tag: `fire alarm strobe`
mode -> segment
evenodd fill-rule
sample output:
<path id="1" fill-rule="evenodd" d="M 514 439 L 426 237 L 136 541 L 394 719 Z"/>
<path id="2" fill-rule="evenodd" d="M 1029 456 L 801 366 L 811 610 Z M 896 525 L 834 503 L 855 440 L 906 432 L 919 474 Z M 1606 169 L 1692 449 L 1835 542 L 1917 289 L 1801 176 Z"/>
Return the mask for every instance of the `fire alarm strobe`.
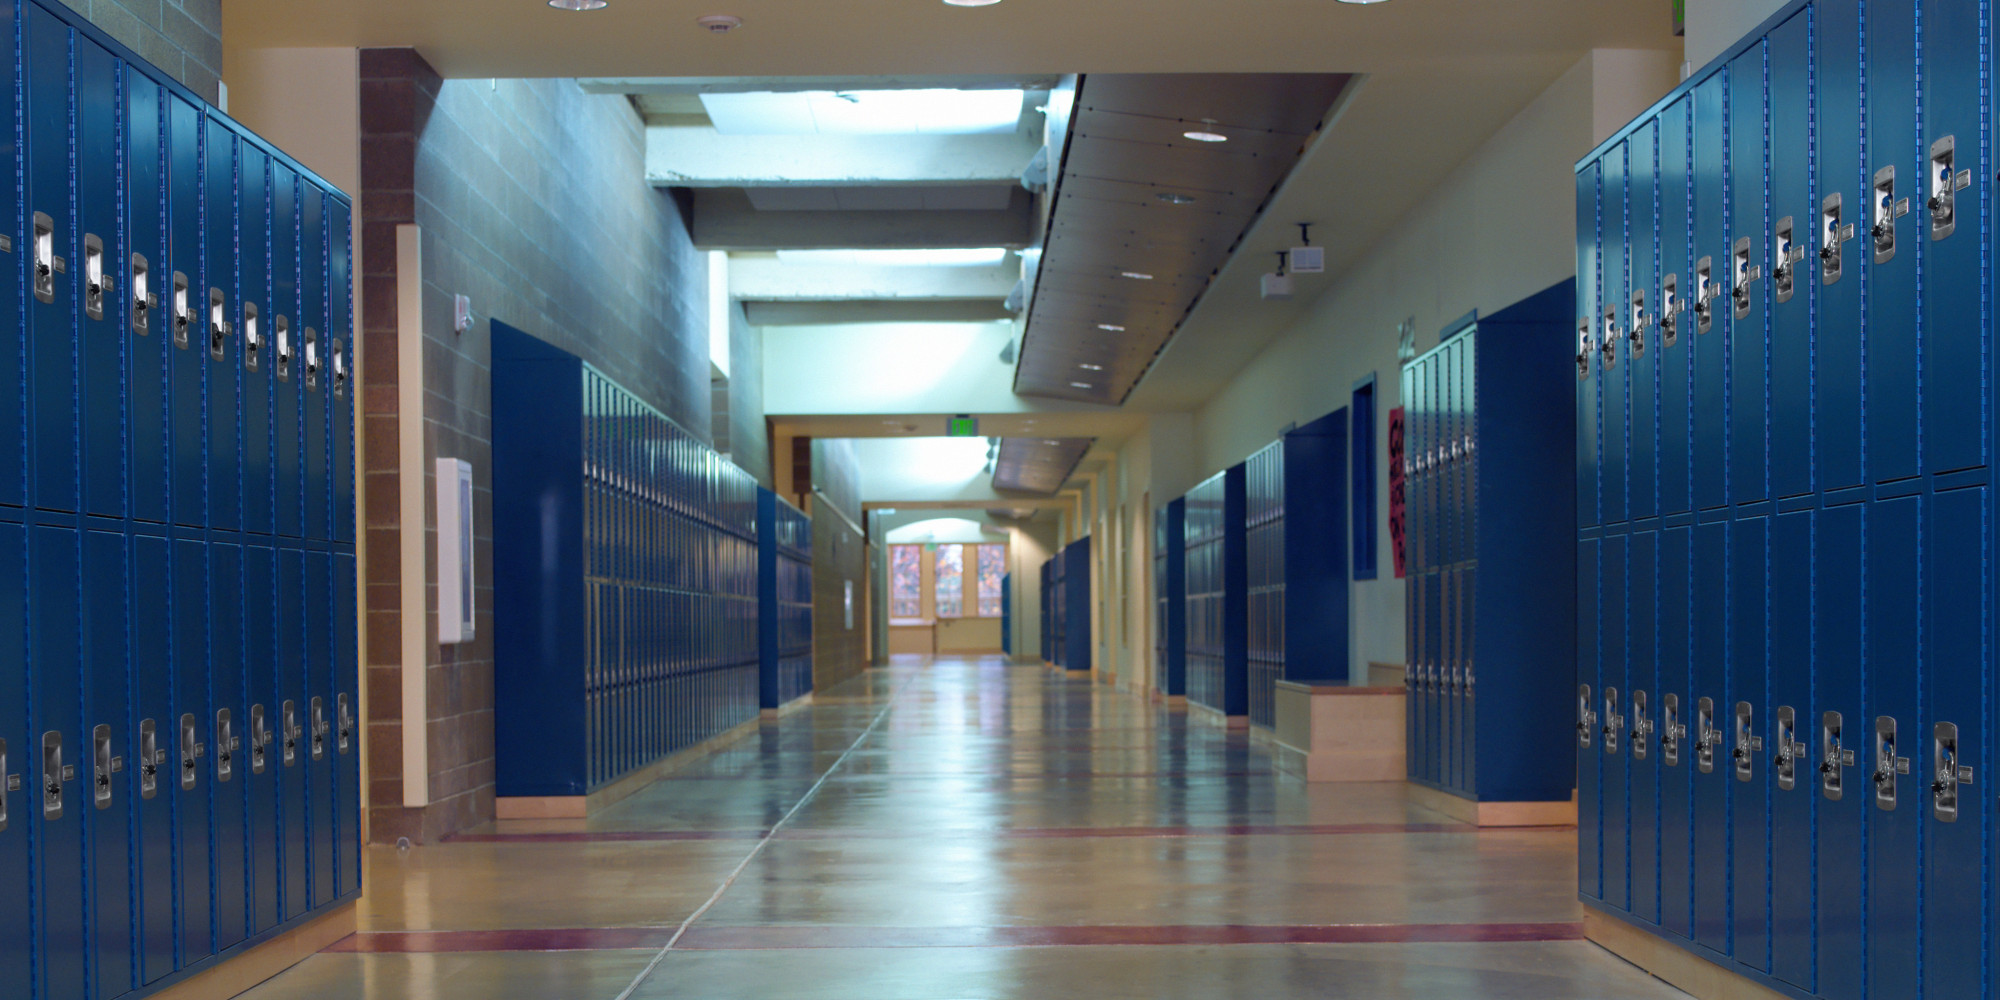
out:
<path id="1" fill-rule="evenodd" d="M 742 26 L 743 22 L 741 18 L 733 15 L 717 14 L 702 16 L 696 19 L 698 24 L 713 33 L 726 33 Z"/>

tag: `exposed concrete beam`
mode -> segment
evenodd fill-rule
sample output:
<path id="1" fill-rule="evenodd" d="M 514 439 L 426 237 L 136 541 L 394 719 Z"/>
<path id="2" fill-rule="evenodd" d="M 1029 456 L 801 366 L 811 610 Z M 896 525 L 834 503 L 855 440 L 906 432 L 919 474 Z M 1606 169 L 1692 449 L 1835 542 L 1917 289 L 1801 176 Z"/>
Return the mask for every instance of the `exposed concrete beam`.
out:
<path id="1" fill-rule="evenodd" d="M 744 303 L 747 320 L 752 326 L 784 326 L 845 324 L 985 322 L 1008 319 L 1012 316 L 999 302 L 991 300 L 959 300 L 943 299 L 904 301 L 768 301 Z"/>
<path id="2" fill-rule="evenodd" d="M 1036 216 L 1034 197 L 1016 187 L 1005 211 L 916 210 L 912 211 L 757 211 L 741 190 L 720 189 L 695 191 L 691 234 L 696 247 L 706 250 L 760 251 L 786 249 L 895 249 L 906 248 L 1025 247 L 1032 243 Z"/>
<path id="3" fill-rule="evenodd" d="M 1058 84 L 1057 76 L 985 75 L 893 75 L 858 77 L 834 76 L 802 76 L 646 78 L 587 78 L 576 81 L 586 93 L 670 96 L 709 93 L 735 93 L 870 90 L 932 89 L 988 90 L 999 89 L 1047 90 Z"/>
<path id="4" fill-rule="evenodd" d="M 647 128 L 647 176 L 652 185 L 669 187 L 732 188 L 770 186 L 965 185 L 1015 182 L 1039 147 L 1038 141 L 1021 132 L 999 135 L 725 135 L 709 127 L 655 126 Z"/>
<path id="5" fill-rule="evenodd" d="M 1004 300 L 1020 277 L 1018 259 L 995 267 L 878 267 L 786 264 L 770 258 L 734 258 L 730 266 L 730 296 L 744 302 L 811 302 L 868 300 Z"/>

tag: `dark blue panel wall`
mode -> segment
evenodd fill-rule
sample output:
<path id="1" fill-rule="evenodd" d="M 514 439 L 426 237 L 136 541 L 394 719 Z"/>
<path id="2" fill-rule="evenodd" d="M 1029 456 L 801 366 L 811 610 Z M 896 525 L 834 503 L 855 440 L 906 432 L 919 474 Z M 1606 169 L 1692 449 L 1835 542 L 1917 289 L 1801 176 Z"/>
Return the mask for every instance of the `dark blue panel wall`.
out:
<path id="1" fill-rule="evenodd" d="M 760 659 L 760 707 L 774 710 L 812 692 L 812 593 L 811 524 L 807 517 L 773 492 L 758 489 L 758 607 Z"/>
<path id="2" fill-rule="evenodd" d="M 1343 683 L 1350 680 L 1347 531 L 1348 410 L 1340 410 L 1286 433 L 1283 441 L 1284 595 L 1282 629 L 1284 680 Z"/>
<path id="3" fill-rule="evenodd" d="M 1071 543 L 1062 552 L 1062 579 L 1059 583 L 1062 603 L 1062 644 L 1060 665 L 1071 671 L 1089 671 L 1092 667 L 1092 652 L 1090 562 L 1091 540 L 1087 537 Z"/>
<path id="4" fill-rule="evenodd" d="M 1155 689 L 1169 698 L 1187 694 L 1187 620 L 1185 499 L 1177 499 L 1158 511 L 1155 518 L 1156 670 Z"/>

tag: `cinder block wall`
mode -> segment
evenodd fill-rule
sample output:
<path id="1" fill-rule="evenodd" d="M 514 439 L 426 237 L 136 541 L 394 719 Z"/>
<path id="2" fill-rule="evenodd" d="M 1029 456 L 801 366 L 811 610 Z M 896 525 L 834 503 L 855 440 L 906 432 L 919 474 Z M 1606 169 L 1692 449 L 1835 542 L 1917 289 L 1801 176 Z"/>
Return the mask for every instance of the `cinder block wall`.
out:
<path id="1" fill-rule="evenodd" d="M 67 6 L 211 103 L 217 102 L 223 61 L 221 0 L 61 0 Z"/>

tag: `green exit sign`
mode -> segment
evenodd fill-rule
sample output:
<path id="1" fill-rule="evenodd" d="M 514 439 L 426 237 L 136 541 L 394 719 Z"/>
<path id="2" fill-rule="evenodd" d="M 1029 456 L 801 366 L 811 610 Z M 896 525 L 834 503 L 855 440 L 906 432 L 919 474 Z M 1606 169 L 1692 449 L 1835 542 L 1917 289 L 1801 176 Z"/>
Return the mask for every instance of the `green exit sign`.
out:
<path id="1" fill-rule="evenodd" d="M 947 417 L 946 436 L 951 437 L 980 437 L 977 417 L 965 415 Z"/>

